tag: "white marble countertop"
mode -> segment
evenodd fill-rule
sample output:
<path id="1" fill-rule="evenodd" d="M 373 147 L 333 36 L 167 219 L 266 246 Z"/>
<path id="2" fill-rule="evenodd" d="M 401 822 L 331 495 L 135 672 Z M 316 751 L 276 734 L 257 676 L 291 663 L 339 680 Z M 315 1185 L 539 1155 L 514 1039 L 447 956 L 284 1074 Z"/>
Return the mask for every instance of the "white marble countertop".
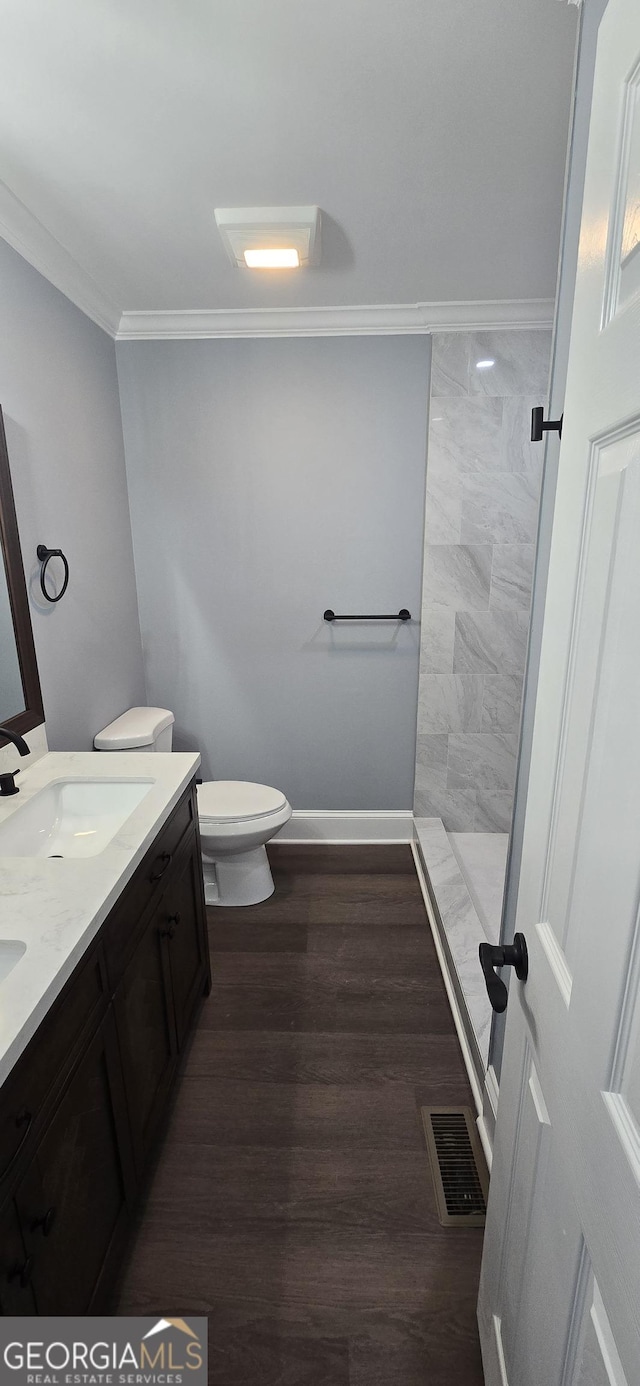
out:
<path id="1" fill-rule="evenodd" d="M 103 851 L 87 858 L 0 857 L 0 940 L 22 940 L 27 950 L 0 986 L 0 1083 L 4 1081 L 79 961 L 200 765 L 198 753 L 149 753 L 132 751 L 109 755 L 92 752 L 50 752 L 33 763 L 20 775 L 20 794 L 0 800 L 0 825 L 46 785 L 61 779 L 150 779 L 148 792 Z"/>

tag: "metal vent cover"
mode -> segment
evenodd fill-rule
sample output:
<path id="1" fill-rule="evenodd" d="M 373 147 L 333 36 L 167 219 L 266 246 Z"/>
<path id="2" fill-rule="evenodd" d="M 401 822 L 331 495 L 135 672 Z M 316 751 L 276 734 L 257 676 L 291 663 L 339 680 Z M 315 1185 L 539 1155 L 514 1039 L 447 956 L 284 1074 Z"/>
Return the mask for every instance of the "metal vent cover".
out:
<path id="1" fill-rule="evenodd" d="M 422 1107 L 421 1111 L 437 1202 L 439 1220 L 443 1226 L 484 1226 L 488 1191 L 488 1173 L 472 1113 L 468 1107 Z"/>

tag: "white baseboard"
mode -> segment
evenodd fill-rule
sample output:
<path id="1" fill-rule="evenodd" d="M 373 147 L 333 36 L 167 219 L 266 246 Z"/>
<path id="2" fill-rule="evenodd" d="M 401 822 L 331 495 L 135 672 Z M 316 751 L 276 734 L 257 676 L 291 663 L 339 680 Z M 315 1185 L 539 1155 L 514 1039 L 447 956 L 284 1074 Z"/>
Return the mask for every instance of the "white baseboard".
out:
<path id="1" fill-rule="evenodd" d="M 459 1004 L 449 971 L 448 962 L 443 948 L 437 923 L 434 916 L 424 871 L 415 841 L 412 848 L 415 866 L 441 970 L 464 1063 L 476 1106 L 479 1120 L 483 1118 L 483 1095 L 478 1081 L 478 1077 L 467 1037 Z M 483 1131 L 479 1128 L 479 1133 L 483 1138 Z"/>
<path id="2" fill-rule="evenodd" d="M 413 842 L 413 815 L 411 810 L 399 811 L 340 811 L 294 810 L 291 819 L 279 832 L 276 840 L 280 842 L 296 843 L 341 844 L 375 843 L 380 844 L 409 843 Z"/>

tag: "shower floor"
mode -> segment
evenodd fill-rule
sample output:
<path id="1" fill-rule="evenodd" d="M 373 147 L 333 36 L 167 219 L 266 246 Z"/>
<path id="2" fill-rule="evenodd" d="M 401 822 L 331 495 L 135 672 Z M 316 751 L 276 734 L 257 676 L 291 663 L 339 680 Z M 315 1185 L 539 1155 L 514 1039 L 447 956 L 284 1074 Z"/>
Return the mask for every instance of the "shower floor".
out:
<path id="1" fill-rule="evenodd" d="M 495 944 L 499 941 L 509 839 L 509 835 L 505 833 L 447 833 L 472 900 L 488 941 Z"/>

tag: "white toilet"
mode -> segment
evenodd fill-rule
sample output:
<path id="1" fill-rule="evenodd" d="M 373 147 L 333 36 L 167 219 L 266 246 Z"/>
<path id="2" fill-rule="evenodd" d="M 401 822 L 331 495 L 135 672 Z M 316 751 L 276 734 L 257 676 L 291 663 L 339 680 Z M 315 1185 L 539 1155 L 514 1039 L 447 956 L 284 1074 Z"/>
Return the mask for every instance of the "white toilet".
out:
<path id="1" fill-rule="evenodd" d="M 292 810 L 284 794 L 268 786 L 248 781 L 207 781 L 197 787 L 198 813 L 202 846 L 206 904 L 226 906 L 246 906 L 266 900 L 274 892 L 274 884 L 266 852 L 265 845 L 291 817 Z M 130 751 L 171 752 L 174 717 L 167 709 L 141 707 L 129 709 L 95 736 L 94 747 L 100 751 Z"/>

